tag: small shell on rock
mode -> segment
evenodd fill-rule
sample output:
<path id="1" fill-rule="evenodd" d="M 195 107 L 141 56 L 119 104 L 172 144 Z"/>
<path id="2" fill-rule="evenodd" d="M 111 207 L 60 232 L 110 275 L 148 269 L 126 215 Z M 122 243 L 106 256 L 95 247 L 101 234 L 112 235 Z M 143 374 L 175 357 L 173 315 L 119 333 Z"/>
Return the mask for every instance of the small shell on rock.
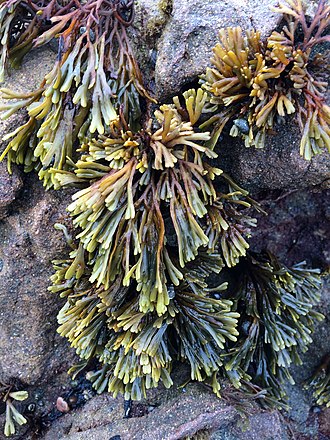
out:
<path id="1" fill-rule="evenodd" d="M 250 129 L 250 128 L 249 124 L 247 120 L 243 118 L 238 118 L 233 121 L 235 125 L 242 134 L 248 134 Z"/>
<path id="2" fill-rule="evenodd" d="M 56 402 L 56 406 L 57 410 L 63 413 L 66 413 L 70 411 L 69 405 L 68 404 L 62 397 L 58 397 Z"/>

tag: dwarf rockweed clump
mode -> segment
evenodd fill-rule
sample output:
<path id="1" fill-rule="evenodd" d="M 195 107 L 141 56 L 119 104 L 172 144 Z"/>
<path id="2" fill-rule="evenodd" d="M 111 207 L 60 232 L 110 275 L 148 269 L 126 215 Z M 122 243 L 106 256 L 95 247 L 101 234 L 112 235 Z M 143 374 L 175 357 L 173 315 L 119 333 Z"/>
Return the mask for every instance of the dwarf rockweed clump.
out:
<path id="1" fill-rule="evenodd" d="M 6 136 L 10 141 L 2 156 L 7 155 L 9 168 L 12 162 L 24 165 L 26 171 L 36 169 L 46 188 L 54 187 L 59 189 L 59 184 L 49 170 L 53 168 L 66 171 L 75 157 L 75 151 L 80 139 L 84 137 L 86 132 L 90 134 L 103 134 L 117 117 L 118 105 L 120 114 L 134 128 L 140 117 L 139 95 L 147 96 L 139 69 L 131 51 L 126 31 L 132 20 L 131 14 L 126 15 L 126 6 L 118 1 L 100 3 L 91 1 L 86 3 L 72 2 L 62 8 L 56 8 L 56 15 L 50 15 L 52 25 L 34 40 L 34 47 L 40 47 L 59 35 L 59 44 L 57 60 L 51 72 L 46 75 L 39 89 L 25 95 L 20 95 L 7 89 L 2 89 L 3 97 L 7 99 L 16 99 L 15 103 L 10 103 L 1 107 L 4 119 L 23 107 L 27 109 L 29 118 L 25 124 Z M 51 0 L 44 9 L 39 9 L 35 16 L 41 11 L 40 17 L 48 18 L 45 11 L 53 10 L 55 2 Z M 5 14 L 4 22 L 14 13 Z M 18 0 L 19 5 L 26 3 Z M 6 2 L 2 6 L 6 11 Z"/>
<path id="2" fill-rule="evenodd" d="M 26 171 L 36 169 L 46 188 L 71 185 L 79 187 L 68 209 L 78 234 L 70 241 L 71 251 L 67 259 L 55 261 L 50 290 L 66 300 L 58 316 L 59 333 L 67 338 L 82 360 L 70 370 L 76 374 L 89 367 L 91 360 L 97 360 L 98 368 L 87 375 L 98 391 L 108 390 L 115 395 L 122 393 L 126 399 L 141 399 L 149 388 L 172 385 L 171 370 L 175 360 L 189 363 L 192 379 L 210 384 L 216 394 L 220 395 L 220 378 L 226 376 L 238 387 L 256 383 L 256 389 L 265 388 L 270 403 L 283 406 L 283 380 L 291 378 L 288 368 L 292 362 L 300 363 L 299 353 L 306 350 L 314 324 L 322 316 L 312 309 L 319 299 L 320 283 L 317 270 L 308 270 L 301 264 L 288 269 L 270 254 L 256 255 L 249 252 L 248 240 L 256 223 L 253 212 L 261 209 L 240 186 L 212 163 L 221 150 L 217 141 L 225 125 L 231 120 L 241 135 L 247 137 L 249 144 L 261 142 L 277 113 L 281 116 L 299 108 L 299 114 L 304 126 L 316 111 L 312 134 L 307 133 L 314 152 L 328 144 L 328 111 L 323 100 L 324 83 L 314 82 L 316 92 L 300 81 L 299 59 L 297 46 L 270 42 L 288 38 L 304 15 L 296 13 L 288 30 L 273 34 L 265 47 L 256 31 L 244 38 L 239 28 L 220 32 L 222 44 L 215 47 L 215 67 L 202 76 L 202 88 L 188 90 L 168 104 L 157 106 L 144 87 L 141 74 L 130 47 L 127 30 L 134 18 L 133 1 L 106 0 L 89 2 L 44 2 L 42 7 L 29 6 L 31 17 L 44 17 L 32 40 L 37 47 L 58 37 L 59 49 L 56 64 L 37 90 L 23 96 L 2 88 L 4 97 L 17 100 L 2 107 L 6 118 L 21 108 L 27 108 L 28 122 L 6 136 L 10 141 L 2 157 L 8 155 L 8 163 L 23 164 Z M 325 3 L 321 2 L 314 22 L 306 28 L 320 43 L 328 15 Z M 213 282 L 229 270 L 237 273 L 237 283 L 227 291 L 227 282 Z M 5 20 L 16 11 L 5 0 L 0 5 Z M 2 66 L 20 40 L 20 33 L 7 47 Z M 19 31 L 32 33 L 32 19 Z M 298 11 L 300 2 L 290 2 L 289 11 Z M 18 7 L 27 7 L 24 1 L 14 3 Z M 54 11 L 50 20 L 46 19 L 49 10 Z M 316 135 L 315 119 L 321 127 Z M 305 140 L 303 151 L 309 151 Z M 293 81 L 289 94 L 288 81 Z"/>
<path id="3" fill-rule="evenodd" d="M 305 386 L 306 389 L 312 388 L 313 392 L 313 396 L 315 400 L 317 405 L 325 405 L 330 408 L 330 354 L 323 359 L 323 360 L 320 366 L 316 370 L 312 376 L 307 382 Z"/>
<path id="4" fill-rule="evenodd" d="M 246 146 L 264 147 L 267 132 L 273 128 L 276 122 L 295 113 L 301 132 L 300 153 L 307 161 L 324 150 L 330 151 L 330 110 L 326 103 L 327 77 L 326 73 L 329 65 L 329 53 L 323 49 L 323 53 L 318 52 L 322 45 L 329 43 L 330 7 L 325 0 L 320 0 L 313 20 L 306 17 L 302 0 L 289 0 L 272 9 L 283 14 L 283 24 L 263 42 L 259 31 L 248 31 L 244 34 L 241 28 L 229 28 L 220 30 L 220 42 L 215 46 L 212 61 L 213 67 L 208 68 L 201 78 L 202 86 L 210 95 L 210 104 L 214 105 L 211 122 L 218 120 L 212 136 L 215 143 L 226 124 L 231 124 L 230 135 L 244 138 Z"/>
<path id="5" fill-rule="evenodd" d="M 252 381 L 260 387 L 268 390 L 268 403 L 279 405 L 285 400 L 285 392 L 282 385 L 287 382 L 294 384 L 289 368 L 291 364 L 302 365 L 300 353 L 304 353 L 312 341 L 311 334 L 314 329 L 315 322 L 324 319 L 323 315 L 313 309 L 320 299 L 321 295 L 321 283 L 318 270 L 306 269 L 305 264 L 301 263 L 288 268 L 277 260 L 274 256 L 268 253 L 257 255 L 251 252 L 235 269 L 236 281 L 233 298 L 235 305 L 234 310 L 240 310 L 239 327 L 240 336 L 237 343 L 229 349 L 228 360 L 225 364 L 225 368 L 233 383 L 240 386 L 242 380 L 247 381 Z"/>
<path id="6" fill-rule="evenodd" d="M 185 121 L 174 104 L 161 106 L 155 115 L 156 122 L 138 133 L 126 132 L 116 122 L 108 136 L 90 141 L 72 173 L 62 171 L 58 177 L 63 184 L 86 182 L 92 178 L 95 182 L 73 195 L 73 202 L 68 208 L 74 219 L 72 223 L 82 231 L 78 234 L 79 243 L 68 262 L 60 262 L 51 289 L 57 291 L 63 289 L 69 300 L 60 313 L 60 332 L 68 337 L 79 353 L 86 347 L 89 353 L 81 356 L 87 360 L 99 351 L 103 368 L 92 378 L 96 387 L 102 390 L 106 386 L 115 393 L 124 392 L 126 397 L 140 398 L 149 387 L 156 386 L 160 380 L 167 386 L 171 385 L 170 373 L 173 359 L 187 360 L 191 365 L 192 379 L 214 378 L 214 389 L 218 387 L 216 373 L 222 364 L 221 355 L 227 340 L 236 340 L 238 313 L 231 311 L 232 300 L 214 299 L 208 291 L 207 277 L 212 273 L 219 273 L 224 265 L 233 266 L 248 248 L 247 239 L 256 221 L 245 212 L 250 206 L 245 191 L 241 190 L 219 169 L 213 167 L 204 161 L 204 157 L 216 157 L 215 153 L 203 145 L 209 138 L 208 132 L 195 132 L 189 117 Z M 105 352 L 99 345 L 99 330 L 104 338 Z M 224 190 L 216 191 L 214 180 L 218 178 Z M 80 307 L 90 301 L 85 295 L 91 299 L 90 306 L 83 313 Z M 88 290 L 78 294 L 81 285 Z M 199 322 L 204 324 L 199 328 L 195 327 Z M 222 285 L 217 288 L 221 291 L 226 287 Z M 82 295 L 82 301 L 74 301 Z"/>
<path id="7" fill-rule="evenodd" d="M 5 436 L 10 436 L 15 434 L 16 430 L 15 424 L 20 426 L 26 424 L 27 420 L 20 412 L 16 407 L 15 403 L 26 400 L 28 397 L 28 393 L 25 391 L 15 391 L 15 387 L 11 385 L 3 384 L 0 381 L 0 403 L 3 402 L 5 406 L 5 421 L 4 432 Z"/>

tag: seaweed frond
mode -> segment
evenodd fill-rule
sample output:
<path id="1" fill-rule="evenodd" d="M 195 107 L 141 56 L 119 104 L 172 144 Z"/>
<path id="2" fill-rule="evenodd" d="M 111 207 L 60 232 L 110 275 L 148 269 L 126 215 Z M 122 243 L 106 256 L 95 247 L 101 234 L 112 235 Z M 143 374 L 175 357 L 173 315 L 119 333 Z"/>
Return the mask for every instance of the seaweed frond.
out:
<path id="1" fill-rule="evenodd" d="M 320 290 L 321 282 L 318 269 L 306 269 L 304 262 L 288 268 L 270 254 L 258 255 L 251 254 L 241 262 L 237 269 L 238 283 L 236 291 L 236 307 L 240 314 L 239 326 L 240 336 L 238 343 L 231 348 L 225 367 L 235 386 L 239 386 L 240 380 L 251 380 L 260 387 L 266 390 L 279 407 L 286 396 L 283 384 L 288 381 L 294 383 L 289 368 L 292 363 L 298 365 L 302 363 L 299 353 L 304 353 L 312 341 L 311 334 L 314 328 L 315 322 L 324 319 L 323 315 L 315 311 L 314 307 L 320 299 Z"/>
<path id="2" fill-rule="evenodd" d="M 289 7 L 281 5 L 277 8 L 286 14 L 287 25 L 263 42 L 255 30 L 244 35 L 240 28 L 221 30 L 219 43 L 214 50 L 213 68 L 208 69 L 202 79 L 202 88 L 188 90 L 171 102 L 150 109 L 153 100 L 144 88 L 142 77 L 129 44 L 127 30 L 134 18 L 133 1 L 108 0 L 60 3 L 54 0 L 40 3 L 40 13 L 29 0 L 32 21 L 44 17 L 50 18 L 46 29 L 39 26 L 33 43 L 36 48 L 56 38 L 58 42 L 58 55 L 54 65 L 37 90 L 22 95 L 2 88 L 3 97 L 11 101 L 1 106 L 4 119 L 23 108 L 28 112 L 27 122 L 5 137 L 9 142 L 1 158 L 7 156 L 9 170 L 12 163 L 24 164 L 26 172 L 36 169 L 46 188 L 77 187 L 68 208 L 76 235 L 71 238 L 63 225 L 55 225 L 65 234 L 71 249 L 67 259 L 54 261 L 54 273 L 49 290 L 66 301 L 58 315 L 58 332 L 69 341 L 82 360 L 69 371 L 74 376 L 86 369 L 93 369 L 86 374 L 98 392 L 107 390 L 116 396 L 120 393 L 127 399 L 140 400 L 150 388 L 172 385 L 173 360 L 184 362 L 190 366 L 191 378 L 211 385 L 214 392 L 220 396 L 220 379 L 225 373 L 236 387 L 242 386 L 251 395 L 275 406 L 285 407 L 282 382 L 292 378 L 288 369 L 292 363 L 300 363 L 300 353 L 306 351 L 316 321 L 323 317 L 313 309 L 320 296 L 318 271 L 305 268 L 304 263 L 288 269 L 270 254 L 257 255 L 249 252 L 249 239 L 256 222 L 252 210 L 262 210 L 248 193 L 212 162 L 218 156 L 216 144 L 225 126 L 232 120 L 231 135 L 244 137 L 247 146 L 262 147 L 268 130 L 272 129 L 277 119 L 296 112 L 304 129 L 301 152 L 307 159 L 329 145 L 329 112 L 324 100 L 326 83 L 315 77 L 321 58 L 313 53 L 316 45 L 327 41 L 329 8 L 321 1 L 313 23 L 307 22 L 299 0 L 288 0 Z M 2 13 L 11 1 L 13 16 L 25 2 L 7 0 L 0 3 L 0 24 L 9 11 Z M 230 284 L 213 281 L 231 279 L 228 270 L 235 275 Z M 29 39 L 21 54 L 31 46 Z M 9 421 L 8 432 L 13 430 Z"/>
<path id="3" fill-rule="evenodd" d="M 238 313 L 231 311 L 232 301 L 221 299 L 217 300 L 208 298 L 205 281 L 211 272 L 220 272 L 222 266 L 221 257 L 204 253 L 200 264 L 187 267 L 186 281 L 176 287 L 171 284 L 169 288 L 169 303 L 163 315 L 142 311 L 136 282 L 127 287 L 122 284 L 123 276 L 119 275 L 107 289 L 91 284 L 85 271 L 80 248 L 71 253 L 71 259 L 53 262 L 56 270 L 52 278 L 51 291 L 65 297 L 67 301 L 58 315 L 59 325 L 58 332 L 69 340 L 83 361 L 71 370 L 74 374 L 87 367 L 90 359 L 98 359 L 101 369 L 88 373 L 87 377 L 92 381 L 95 389 L 100 392 L 106 389 L 116 395 L 121 392 L 128 399 L 140 400 L 149 388 L 157 387 L 160 380 L 167 388 L 172 385 L 171 372 L 173 359 L 190 362 L 192 379 L 202 381 L 212 377 L 215 389 L 219 386 L 214 375 L 222 364 L 221 355 L 228 340 L 236 340 L 237 332 L 236 328 Z M 77 275 L 76 267 L 82 268 L 81 272 Z M 223 291 L 225 285 L 218 288 Z M 204 324 L 197 327 L 195 323 Z"/>
<path id="4" fill-rule="evenodd" d="M 216 153 L 206 145 L 210 138 L 209 132 L 196 129 L 193 125 L 202 114 L 205 93 L 188 91 L 182 104 L 176 96 L 172 104 L 160 106 L 144 130 L 134 131 L 125 125 L 125 121 L 118 120 L 111 124 L 109 133 L 85 141 L 82 147 L 83 154 L 74 166 L 74 172 L 52 170 L 62 185 L 81 184 L 85 187 L 77 192 L 68 208 L 75 227 L 79 228 L 77 248 L 71 252 L 69 261 L 55 262 L 56 271 L 50 290 L 68 299 L 59 316 L 59 332 L 67 337 L 83 361 L 71 371 L 75 374 L 86 366 L 89 359 L 96 358 L 100 364 L 100 369 L 88 375 L 99 392 L 106 388 L 115 395 L 122 393 L 127 398 L 140 399 L 149 387 L 156 387 L 160 381 L 166 386 L 172 385 L 171 372 L 173 359 L 188 362 L 191 367 L 191 379 L 211 382 L 215 392 L 219 394 L 218 372 L 223 363 L 220 352 L 225 351 L 228 340 L 235 341 L 238 334 L 236 328 L 238 313 L 231 310 L 232 300 L 214 299 L 214 292 L 225 290 L 226 284 L 210 289 L 207 281 L 211 273 L 219 273 L 226 263 L 228 267 L 234 266 L 246 252 L 251 227 L 255 225 L 255 220 L 246 213 L 254 202 L 249 199 L 246 191 L 239 187 L 221 170 L 210 165 L 206 160 L 216 158 Z M 222 192 L 215 189 L 216 179 Z M 197 329 L 197 321 L 203 324 Z"/>
<path id="5" fill-rule="evenodd" d="M 150 121 L 149 130 L 135 133 L 113 126 L 111 134 L 93 139 L 85 146 L 86 152 L 77 163 L 74 173 L 55 173 L 63 185 L 95 179 L 94 183 L 75 194 L 68 209 L 73 217 L 73 225 L 82 229 L 77 237 L 88 254 L 88 260 L 93 262 L 90 281 L 107 287 L 124 270 L 123 284 L 128 285 L 134 279 L 141 294 L 140 307 L 145 312 L 156 310 L 159 315 L 164 313 L 169 302 L 167 290 L 168 278 L 176 287 L 182 278 L 182 268 L 196 257 L 200 248 L 207 246 L 211 254 L 217 251 L 217 241 L 221 240 L 222 252 L 229 267 L 235 265 L 248 247 L 247 239 L 250 234 L 250 226 L 255 226 L 255 220 L 244 213 L 251 205 L 246 199 L 246 192 L 238 187 L 234 189 L 223 172 L 204 161 L 204 156 L 215 157 L 214 152 L 204 145 L 209 139 L 209 133 L 195 131 L 190 122 L 185 122 L 174 107 L 164 105 L 155 112 L 156 126 L 152 130 Z M 216 178 L 221 179 L 223 188 L 230 192 L 217 192 L 213 184 Z M 178 258 L 173 258 L 173 246 L 178 248 Z"/>
<path id="6" fill-rule="evenodd" d="M 15 424 L 20 426 L 26 424 L 27 420 L 17 409 L 14 404 L 15 400 L 17 402 L 26 400 L 28 397 L 28 393 L 25 391 L 15 391 L 11 385 L 4 385 L 0 383 L 0 399 L 5 403 L 6 407 L 6 416 L 5 420 L 4 433 L 6 437 L 16 434 L 16 429 Z"/>
<path id="7" fill-rule="evenodd" d="M 139 126 L 141 114 L 139 96 L 151 99 L 143 86 L 141 74 L 130 47 L 126 29 L 132 21 L 127 15 L 133 14 L 133 4 L 128 9 L 120 2 L 94 2 L 90 0 L 83 4 L 74 3 L 74 8 L 64 7 L 52 15 L 51 22 L 56 23 L 34 40 L 35 47 L 45 44 L 53 38 L 58 38 L 59 49 L 57 59 L 53 68 L 45 77 L 39 89 L 29 94 L 21 95 L 6 89 L 2 89 L 3 98 L 16 100 L 0 106 L 4 113 L 2 118 L 6 118 L 21 108 L 26 108 L 29 118 L 28 122 L 6 136 L 10 141 L 0 159 L 8 155 L 8 166 L 12 162 L 24 165 L 27 172 L 35 167 L 46 188 L 60 186 L 50 169 L 69 171 L 77 157 L 80 139 L 86 136 L 92 137 L 94 133 L 102 134 L 109 130 L 112 123 L 121 117 L 125 118 L 132 128 Z"/>
<path id="8" fill-rule="evenodd" d="M 267 132 L 274 130 L 275 124 L 290 115 L 295 114 L 301 129 L 300 153 L 307 161 L 324 150 L 330 151 L 330 113 L 326 101 L 327 80 L 322 73 L 321 54 L 316 51 L 322 49 L 322 44 L 329 42 L 330 7 L 323 0 L 319 2 L 315 15 L 310 23 L 300 0 L 291 0 L 281 4 L 273 10 L 284 14 L 284 23 L 279 31 L 275 31 L 263 42 L 259 32 L 249 31 L 244 34 L 240 27 L 220 30 L 220 42 L 214 47 L 213 67 L 207 69 L 205 74 L 201 77 L 202 87 L 208 92 L 209 108 L 214 113 L 202 126 L 213 127 L 212 138 L 215 144 L 224 127 L 231 122 L 230 135 L 243 137 L 246 146 L 264 147 Z M 325 58 L 323 65 L 328 65 Z"/>
<path id="9" fill-rule="evenodd" d="M 316 401 L 316 405 L 325 405 L 326 407 L 330 407 L 330 357 L 328 354 L 325 358 L 321 364 L 316 370 L 312 377 L 308 381 L 305 387 L 307 389 L 311 388 L 313 391 L 313 396 Z"/>

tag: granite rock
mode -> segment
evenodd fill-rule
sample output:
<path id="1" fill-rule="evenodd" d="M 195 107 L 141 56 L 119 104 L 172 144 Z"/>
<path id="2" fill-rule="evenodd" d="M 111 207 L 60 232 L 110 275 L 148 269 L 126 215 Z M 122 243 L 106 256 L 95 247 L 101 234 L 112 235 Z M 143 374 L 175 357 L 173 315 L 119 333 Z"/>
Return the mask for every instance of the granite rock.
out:
<path id="1" fill-rule="evenodd" d="M 172 4 L 172 11 L 157 45 L 158 54 L 155 73 L 156 81 L 156 92 L 159 100 L 178 93 L 184 84 L 196 81 L 196 79 L 205 69 L 209 65 L 213 47 L 217 41 L 219 28 L 231 26 L 240 26 L 244 29 L 259 29 L 263 36 L 267 36 L 276 26 L 280 18 L 278 14 L 271 12 L 270 7 L 276 4 L 276 0 L 236 0 L 232 1 L 226 0 L 217 1 L 193 0 L 174 0 Z"/>
<path id="2" fill-rule="evenodd" d="M 0 238 L 0 382 L 9 383 L 15 378 L 30 385 L 49 380 L 57 370 L 65 369 L 68 364 L 63 359 L 63 353 L 67 351 L 67 343 L 56 335 L 56 315 L 62 302 L 46 290 L 52 270 L 51 260 L 60 257 L 66 245 L 61 233 L 54 230 L 53 223 L 67 221 L 66 206 L 71 196 L 65 192 L 45 191 L 35 174 L 26 175 L 13 165 L 13 174 L 8 174 L 5 160 L 0 166 Z M 25 91 L 37 88 L 43 77 L 50 70 L 56 55 L 48 49 L 33 52 L 26 58 L 21 69 L 11 72 L 4 86 L 20 91 Z M 25 119 L 24 113 L 20 113 L 0 123 L 0 139 Z M 40 56 L 44 62 L 40 64 Z M 65 359 L 71 358 L 66 355 Z M 3 144 L 0 151 L 4 148 Z"/>
<path id="3" fill-rule="evenodd" d="M 43 440 L 96 440 L 100 439 L 127 440 L 176 440 L 183 439 L 238 440 L 258 439 L 262 438 L 266 440 L 287 440 L 286 430 L 280 415 L 276 412 L 265 412 L 255 407 L 245 423 L 248 429 L 243 430 L 243 423 L 236 410 L 230 403 L 216 398 L 210 391 L 198 384 L 190 384 L 185 389 L 184 393 L 160 390 L 154 394 L 154 400 L 158 394 L 162 394 L 160 406 L 151 406 L 146 403 L 145 408 L 146 413 L 135 418 L 123 419 L 123 407 L 119 399 L 113 399 L 107 394 L 94 398 L 81 409 L 66 415 L 54 423 L 50 430 L 45 435 Z M 139 404 L 133 403 L 133 409 Z"/>
<path id="4" fill-rule="evenodd" d="M 1 161 L 0 166 L 0 220 L 7 215 L 10 205 L 14 202 L 20 191 L 22 189 L 23 183 L 20 171 L 15 167 L 12 174 L 9 174 L 5 163 Z"/>

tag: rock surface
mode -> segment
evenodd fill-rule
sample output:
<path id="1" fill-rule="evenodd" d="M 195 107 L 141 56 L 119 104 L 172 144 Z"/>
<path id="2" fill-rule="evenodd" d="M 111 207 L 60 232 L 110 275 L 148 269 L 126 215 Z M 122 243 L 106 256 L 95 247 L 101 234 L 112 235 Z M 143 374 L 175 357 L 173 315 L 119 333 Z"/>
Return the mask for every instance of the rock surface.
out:
<path id="1" fill-rule="evenodd" d="M 261 412 L 249 417 L 248 425 L 243 429 L 237 424 L 232 424 L 231 426 L 223 427 L 210 435 L 209 440 L 285 440 L 289 440 L 288 434 L 284 420 L 278 412 Z"/>
<path id="2" fill-rule="evenodd" d="M 60 256 L 66 246 L 61 233 L 54 231 L 53 224 L 66 220 L 65 206 L 70 198 L 65 192 L 57 193 L 53 191 L 45 192 L 36 175 L 24 176 L 24 186 L 19 169 L 14 167 L 12 176 L 8 174 L 5 161 L 0 166 L 0 214 L 2 208 L 7 210 L 10 204 L 10 211 L 0 222 L 0 268 L 0 381 L 6 383 L 12 378 L 17 378 L 23 382 L 33 384 L 50 378 L 56 370 L 66 368 L 63 357 L 65 343 L 56 336 L 56 315 L 60 305 L 58 298 L 51 296 L 47 290 L 52 269 L 51 260 Z M 54 60 L 54 53 L 46 49 L 39 52 L 35 52 L 25 61 L 21 70 L 12 72 L 6 86 L 21 91 L 37 87 L 45 74 L 50 68 Z M 11 119 L 1 123 L 0 130 L 0 138 L 23 119 L 25 115 L 15 115 Z M 41 55 L 43 62 L 41 66 L 39 62 Z"/>
<path id="3" fill-rule="evenodd" d="M 14 169 L 12 174 L 10 175 L 7 170 L 6 164 L 3 161 L 0 165 L 0 220 L 7 215 L 10 206 L 14 201 L 18 195 L 23 185 L 21 174 L 17 168 Z"/>
<path id="4" fill-rule="evenodd" d="M 278 190 L 268 194 L 260 199 L 263 208 L 268 215 L 258 214 L 258 225 L 255 229 L 250 241 L 251 248 L 259 252 L 267 248 L 274 254 L 290 265 L 305 260 L 309 266 L 327 269 L 330 264 L 330 250 L 329 246 L 330 226 L 330 210 L 327 201 L 330 195 L 330 190 L 317 191 L 312 189 L 308 190 Z"/>
<path id="5" fill-rule="evenodd" d="M 159 407 L 145 406 L 146 411 L 153 409 L 149 413 L 136 418 L 122 419 L 123 410 L 120 400 L 114 400 L 106 394 L 95 398 L 86 404 L 83 409 L 67 415 L 55 422 L 49 432 L 45 435 L 44 440 L 97 440 L 101 439 L 126 440 L 175 440 L 193 438 L 193 434 L 204 432 L 204 439 L 217 440 L 250 440 L 254 439 L 273 440 L 287 440 L 286 430 L 278 413 L 274 412 L 262 412 L 253 407 L 255 413 L 250 415 L 248 429 L 243 431 L 239 426 L 239 421 L 242 422 L 233 406 L 217 398 L 203 387 L 197 384 L 189 384 L 183 393 L 163 391 L 162 403 Z"/>
<path id="6" fill-rule="evenodd" d="M 219 28 L 233 26 L 240 26 L 244 29 L 259 29 L 264 37 L 268 35 L 276 26 L 279 20 L 279 15 L 270 11 L 270 7 L 278 3 L 274 0 L 251 0 L 215 1 L 196 0 L 192 1 L 182 0 L 173 0 L 172 5 L 172 11 L 157 46 L 158 54 L 155 71 L 157 96 L 160 100 L 179 92 L 183 85 L 196 80 L 197 76 L 202 73 L 209 64 L 213 47 L 217 41 Z"/>
<path id="7" fill-rule="evenodd" d="M 60 305 L 60 301 L 48 292 L 49 278 L 52 272 L 51 260 L 60 256 L 64 249 L 65 243 L 61 234 L 53 230 L 52 224 L 65 220 L 65 202 L 62 195 L 49 192 L 45 193 L 40 183 L 35 180 L 35 176 L 30 176 L 26 180 L 21 197 L 15 204 L 15 210 L 2 221 L 0 229 L 0 240 L 2 244 L 0 251 L 0 258 L 3 266 L 0 275 L 0 382 L 8 383 L 11 377 L 15 377 L 30 384 L 49 379 L 58 368 L 65 368 L 62 356 L 67 348 L 62 340 L 56 336 L 56 315 Z"/>
<path id="8" fill-rule="evenodd" d="M 165 393 L 166 401 L 159 407 L 148 407 L 153 409 L 150 413 L 137 418 L 123 419 L 123 409 L 121 399 L 114 399 L 107 395 L 96 397 L 86 404 L 83 409 L 63 417 L 56 422 L 45 436 L 43 440 L 81 440 L 86 439 L 91 440 L 115 438 L 120 435 L 121 440 L 147 440 L 151 439 L 158 440 L 171 440 L 180 439 L 193 434 L 202 429 L 216 427 L 232 422 L 238 416 L 233 407 L 225 404 L 204 389 L 199 385 L 190 385 L 185 393 L 171 396 L 171 393 Z"/>
<path id="9" fill-rule="evenodd" d="M 286 125 L 277 126 L 274 133 L 268 135 L 264 149 L 246 148 L 242 142 L 225 134 L 218 147 L 219 159 L 219 165 L 225 169 L 240 185 L 254 193 L 261 191 L 269 191 L 281 189 L 292 190 L 316 187 L 323 189 L 330 187 L 330 158 L 326 151 L 319 155 L 314 157 L 310 162 L 301 157 L 299 153 L 301 135 L 295 121 L 287 121 Z"/>

